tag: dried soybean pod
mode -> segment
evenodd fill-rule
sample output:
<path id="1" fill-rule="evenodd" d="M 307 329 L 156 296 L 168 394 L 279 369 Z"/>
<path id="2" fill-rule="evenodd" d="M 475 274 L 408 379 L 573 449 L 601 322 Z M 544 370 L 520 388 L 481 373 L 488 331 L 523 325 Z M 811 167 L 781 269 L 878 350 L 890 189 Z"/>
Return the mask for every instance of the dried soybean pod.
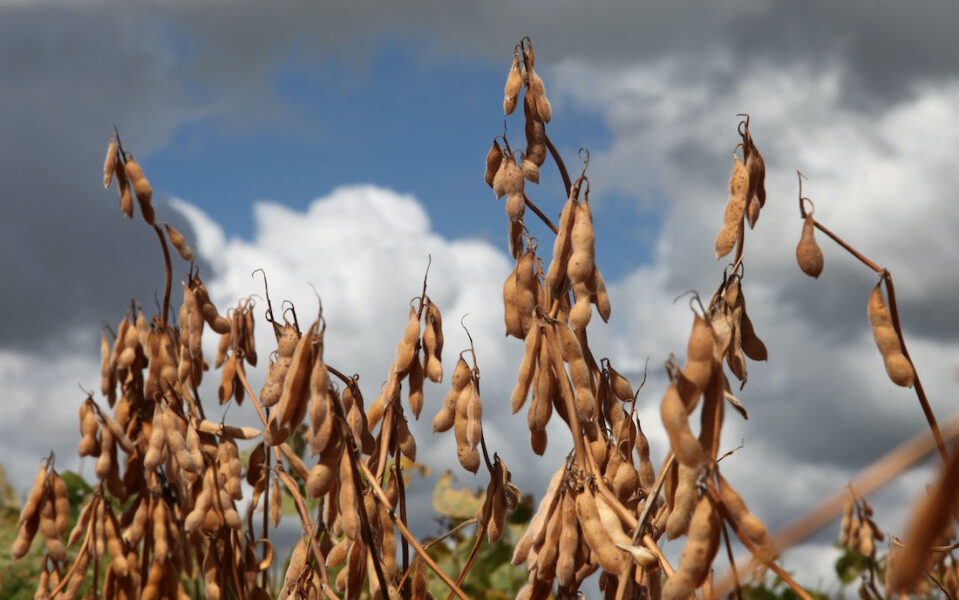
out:
<path id="1" fill-rule="evenodd" d="M 599 272 L 599 267 L 593 267 L 593 278 L 596 283 L 593 287 L 596 291 L 595 299 L 596 307 L 596 311 L 603 320 L 604 323 L 608 323 L 613 310 L 612 306 L 609 302 L 609 295 L 606 291 L 606 282 L 603 278 L 603 274 Z"/>
<path id="2" fill-rule="evenodd" d="M 111 565 L 119 577 L 126 577 L 129 572 L 129 566 L 126 559 L 126 554 L 123 549 L 122 540 L 120 536 L 119 525 L 112 511 L 107 511 L 105 522 L 103 523 L 106 543 L 106 547 L 111 559 Z"/>
<path id="3" fill-rule="evenodd" d="M 394 372 L 399 373 L 405 373 L 409 368 L 416 354 L 416 344 L 420 331 L 420 317 L 416 310 L 411 307 L 408 322 L 405 329 L 403 337 L 398 346 L 394 363 Z"/>
<path id="4" fill-rule="evenodd" d="M 53 502 L 55 517 L 56 529 L 58 537 L 65 535 L 69 526 L 69 518 L 70 506 L 67 485 L 60 475 L 54 470 L 51 475 L 52 483 Z"/>
<path id="5" fill-rule="evenodd" d="M 474 378 L 469 387 L 469 393 L 467 407 L 467 417 L 468 421 L 466 434 L 467 440 L 471 450 L 475 451 L 479 443 L 482 436 L 482 404 L 476 380 Z"/>
<path id="6" fill-rule="evenodd" d="M 66 560 L 66 549 L 59 537 L 57 527 L 54 501 L 50 494 L 46 494 L 41 504 L 39 518 L 39 529 L 44 538 L 45 545 L 47 553 L 56 561 L 62 561 Z"/>
<path id="7" fill-rule="evenodd" d="M 125 166 L 127 176 L 139 203 L 143 219 L 150 225 L 155 225 L 155 211 L 152 205 L 152 187 L 139 164 L 134 159 L 132 155 L 128 155 Z"/>
<path id="8" fill-rule="evenodd" d="M 520 60 L 518 55 L 514 53 L 513 61 L 509 70 L 504 90 L 504 102 L 503 106 L 505 115 L 510 115 L 514 111 L 518 101 L 518 95 L 522 88 L 523 81 L 520 71 Z"/>
<path id="9" fill-rule="evenodd" d="M 517 382 L 512 394 L 511 402 L 512 414 L 516 413 L 521 409 L 525 402 L 536 371 L 535 366 L 541 343 L 541 329 L 538 323 L 534 323 L 529 329 L 525 339 L 524 350 L 524 355 L 519 367 Z"/>
<path id="10" fill-rule="evenodd" d="M 103 180 L 104 188 L 107 189 L 111 183 L 113 174 L 115 168 L 117 147 L 114 137 L 111 134 L 103 166 Z"/>
<path id="11" fill-rule="evenodd" d="M 285 441 L 290 434 L 299 424 L 305 415 L 309 393 L 308 388 L 312 355 L 312 343 L 319 321 L 314 321 L 310 328 L 303 335 L 297 343 L 288 371 L 283 383 L 283 387 L 278 407 L 271 418 L 275 417 L 279 435 L 274 434 L 272 439 L 273 445 L 278 445 Z"/>
<path id="12" fill-rule="evenodd" d="M 456 399 L 454 429 L 455 440 L 457 445 L 457 455 L 461 466 L 474 474 L 478 470 L 480 463 L 479 454 L 475 446 L 471 444 L 470 433 L 470 406 L 473 393 L 473 385 L 471 381 L 469 386 L 460 391 Z"/>
<path id="13" fill-rule="evenodd" d="M 613 368 L 611 364 L 607 365 L 609 373 L 610 385 L 613 392 L 618 399 L 622 402 L 630 402 L 634 398 L 632 389 L 627 379 Z"/>
<path id="14" fill-rule="evenodd" d="M 559 543 L 563 526 L 562 509 L 553 510 L 546 524 L 546 528 L 545 539 L 537 555 L 536 564 L 536 569 L 537 577 L 550 581 L 555 578 L 557 562 L 559 555 Z M 563 501 L 560 500 L 560 507 Z"/>
<path id="15" fill-rule="evenodd" d="M 339 454 L 332 452 L 325 452 L 318 463 L 312 467 L 306 479 L 306 489 L 309 497 L 314 498 L 318 498 L 324 496 L 332 490 L 336 482 L 337 474 L 337 469 L 334 467 L 339 464 Z"/>
<path id="16" fill-rule="evenodd" d="M 111 348 L 105 332 L 101 332 L 101 393 L 107 399 L 111 408 L 115 402 L 115 397 L 116 377 L 113 369 L 111 365 Z"/>
<path id="17" fill-rule="evenodd" d="M 690 468 L 700 467 L 704 458 L 703 449 L 699 441 L 692 433 L 689 427 L 687 411 L 680 397 L 676 384 L 672 383 L 668 387 L 661 404 L 661 416 L 670 441 L 671 447 L 678 461 Z"/>
<path id="18" fill-rule="evenodd" d="M 592 391 L 589 368 L 584 357 L 582 348 L 574 332 L 568 327 L 560 325 L 559 328 L 562 341 L 563 356 L 568 362 L 570 375 L 574 387 L 577 412 L 581 421 L 589 421 L 593 416 L 596 409 L 596 403 Z M 558 373 L 562 365 L 555 365 Z"/>
<path id="19" fill-rule="evenodd" d="M 749 140 L 749 149 L 745 165 L 749 178 L 749 189 L 747 195 L 748 208 L 747 212 L 747 216 L 750 228 L 754 227 L 759 218 L 760 210 L 764 205 L 766 195 L 764 183 L 765 177 L 765 169 L 764 160 L 755 145 L 751 143 L 751 137 Z"/>
<path id="20" fill-rule="evenodd" d="M 554 504 L 558 499 L 556 495 L 565 477 L 567 467 L 563 465 L 553 475 L 545 493 L 539 504 L 536 512 L 530 521 L 526 531 L 516 544 L 511 561 L 512 566 L 519 566 L 525 563 L 530 551 L 533 547 L 535 538 L 539 536 L 540 532 L 545 525 L 546 519 Z"/>
<path id="21" fill-rule="evenodd" d="M 90 401 L 85 401 L 81 404 L 80 411 L 80 417 L 82 438 L 78 445 L 78 453 L 80 457 L 89 456 L 97 456 L 99 453 L 99 444 L 96 435 L 98 428 L 98 422 L 95 412 Z"/>
<path id="22" fill-rule="evenodd" d="M 451 384 L 451 388 L 445 399 L 444 405 L 436 416 L 433 421 L 433 433 L 449 431 L 453 427 L 458 399 L 460 393 L 470 381 L 471 373 L 470 369 L 466 361 L 461 356 L 454 369 Z"/>
<path id="23" fill-rule="evenodd" d="M 152 430 L 150 436 L 148 449 L 144 457 L 144 468 L 152 470 L 157 468 L 165 461 L 164 448 L 166 439 L 165 424 L 163 416 L 162 405 L 160 402 L 156 402 L 152 422 Z"/>
<path id="24" fill-rule="evenodd" d="M 891 321 L 891 314 L 883 299 L 880 282 L 872 289 L 867 306 L 867 312 L 876 344 L 883 358 L 886 371 L 891 380 L 899 386 L 912 387 L 914 383 L 914 371 L 912 365 L 902 352 L 900 339 Z"/>
<path id="25" fill-rule="evenodd" d="M 484 176 L 485 181 L 492 189 L 493 185 L 493 181 L 497 171 L 502 163 L 503 156 L 503 152 L 497 140 L 494 139 L 490 150 L 487 155 L 486 162 L 486 168 Z"/>
<path id="26" fill-rule="evenodd" d="M 18 521 L 18 525 L 22 525 L 25 522 L 32 519 L 39 511 L 41 502 L 44 498 L 46 490 L 46 484 L 48 477 L 48 469 L 49 465 L 45 462 L 39 469 L 34 481 L 33 485 L 23 506 Z"/>
<path id="27" fill-rule="evenodd" d="M 168 238 L 182 259 L 188 262 L 192 262 L 194 258 L 194 253 L 190 248 L 182 234 L 168 224 L 164 223 Z"/>
<path id="28" fill-rule="evenodd" d="M 729 183 L 729 198 L 724 214 L 724 224 L 716 240 L 715 247 L 716 258 L 718 259 L 726 255 L 736 246 L 741 232 L 744 226 L 743 221 L 746 206 L 748 183 L 748 172 L 737 154 L 734 158 L 734 164 Z"/>
<path id="29" fill-rule="evenodd" d="M 409 381 L 409 403 L 415 419 L 419 419 L 418 418 L 423 406 L 424 394 L 423 389 L 424 385 L 425 373 L 419 357 L 415 357 L 411 364 L 408 377 Z"/>
<path id="30" fill-rule="evenodd" d="M 799 266 L 804 273 L 814 278 L 818 278 L 822 271 L 824 266 L 823 255 L 815 240 L 814 233 L 814 221 L 812 212 L 808 212 L 804 220 L 801 237 L 796 249 L 796 255 Z"/>
<path id="31" fill-rule="evenodd" d="M 559 554 L 556 565 L 556 575 L 560 585 L 565 586 L 571 585 L 574 581 L 576 566 L 575 558 L 580 541 L 579 540 L 578 523 L 575 504 L 571 492 L 563 495 L 560 507 L 562 523 L 562 529 L 559 542 Z"/>
<path id="32" fill-rule="evenodd" d="M 672 509 L 666 523 L 666 529 L 667 539 L 672 540 L 686 534 L 698 499 L 697 484 L 699 469 L 686 467 L 683 463 L 678 465 L 678 483 L 675 491 Z"/>
<path id="33" fill-rule="evenodd" d="M 359 516 L 355 491 L 348 452 L 342 452 L 339 463 L 339 507 L 343 522 L 343 528 L 346 536 L 355 541 L 361 541 Z"/>
<path id="34" fill-rule="evenodd" d="M 585 282 L 589 280 L 595 268 L 595 252 L 594 247 L 595 235 L 592 223 L 592 216 L 588 201 L 588 192 L 585 200 L 578 205 L 570 236 L 572 250 L 567 268 L 567 273 L 572 283 Z"/>
<path id="35" fill-rule="evenodd" d="M 530 61 L 527 65 L 527 94 L 532 97 L 532 101 L 535 106 L 537 119 L 547 123 L 551 120 L 552 112 L 551 106 L 546 94 L 545 86 L 542 80 L 534 70 Z"/>
<path id="36" fill-rule="evenodd" d="M 614 573 L 621 573 L 626 565 L 626 555 L 615 546 L 606 528 L 602 522 L 597 507 L 595 498 L 588 488 L 584 487 L 576 496 L 575 505 L 577 514 L 584 538 L 597 561 L 604 570 Z"/>
<path id="37" fill-rule="evenodd" d="M 117 179 L 121 211 L 125 216 L 132 219 L 134 214 L 133 201 L 129 180 L 126 174 L 126 170 L 123 162 L 118 160 L 115 164 L 114 172 Z"/>
<path id="38" fill-rule="evenodd" d="M 95 505 L 98 501 L 95 496 L 80 512 L 76 523 L 68 538 L 67 546 L 73 546 L 84 534 L 96 508 Z"/>
<path id="39" fill-rule="evenodd" d="M 561 214 L 557 237 L 554 242 L 554 249 L 552 258 L 546 274 L 547 283 L 554 296 L 559 296 L 560 287 L 566 277 L 566 269 L 572 249 L 571 240 L 571 233 L 576 215 L 578 203 L 576 199 L 579 189 L 579 181 L 572 186 L 568 200 Z"/>
<path id="40" fill-rule="evenodd" d="M 704 495 L 698 502 L 689 527 L 689 536 L 681 554 L 678 567 L 673 576 L 668 578 L 662 592 L 665 599 L 675 599 L 684 598 L 705 582 L 713 559 L 719 547 L 721 528 L 721 522 L 708 497 Z"/>
<path id="41" fill-rule="evenodd" d="M 742 319 L 740 324 L 741 338 L 741 347 L 746 356 L 755 361 L 766 361 L 768 357 L 767 349 L 761 339 L 756 335 L 751 321 L 746 311 L 745 300 L 743 297 L 742 302 Z"/>
<path id="42" fill-rule="evenodd" d="M 682 369 L 679 387 L 687 411 L 691 411 L 695 406 L 698 399 L 698 393 L 705 389 L 708 384 L 713 367 L 714 343 L 713 333 L 711 327 L 698 313 L 694 313 L 694 321 L 687 347 L 687 356 L 686 363 Z M 695 389 L 685 389 L 689 386 L 685 382 L 692 383 Z"/>

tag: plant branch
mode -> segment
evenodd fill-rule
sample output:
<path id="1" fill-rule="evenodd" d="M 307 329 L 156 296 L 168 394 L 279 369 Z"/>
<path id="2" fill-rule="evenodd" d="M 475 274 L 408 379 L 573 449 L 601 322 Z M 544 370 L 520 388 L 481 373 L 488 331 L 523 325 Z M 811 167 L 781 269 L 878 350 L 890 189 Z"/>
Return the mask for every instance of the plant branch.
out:
<path id="1" fill-rule="evenodd" d="M 556 225 L 529 199 L 529 197 L 524 194 L 524 199 L 526 206 L 530 208 L 552 231 L 554 234 L 558 234 L 558 229 Z"/>
<path id="2" fill-rule="evenodd" d="M 172 268 L 171 259 L 167 244 L 161 228 L 157 225 L 152 225 L 160 241 L 164 259 L 165 267 L 165 278 L 164 297 L 162 307 L 162 325 L 165 332 L 167 327 L 170 303 L 172 276 Z"/>
<path id="3" fill-rule="evenodd" d="M 572 184 L 565 164 L 549 137 L 549 136 L 544 133 L 545 143 L 556 164 L 564 183 L 567 197 L 569 196 Z"/>

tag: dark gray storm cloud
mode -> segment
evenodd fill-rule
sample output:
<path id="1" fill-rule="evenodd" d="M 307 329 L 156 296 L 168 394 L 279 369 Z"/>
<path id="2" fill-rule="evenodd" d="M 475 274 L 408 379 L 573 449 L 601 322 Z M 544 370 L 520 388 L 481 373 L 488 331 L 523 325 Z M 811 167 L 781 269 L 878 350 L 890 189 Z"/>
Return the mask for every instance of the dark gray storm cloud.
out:
<path id="1" fill-rule="evenodd" d="M 101 187 L 101 168 L 109 134 L 118 125 L 128 146 L 146 152 L 169 137 L 173 126 L 191 113 L 157 32 L 137 32 L 138 19 L 117 18 L 80 9 L 49 8 L 0 9 L 0 71 L 5 85 L 0 100 L 0 202 L 0 279 L 4 287 L 0 308 L 6 316 L 0 324 L 0 346 L 30 351 L 61 345 L 70 328 L 93 331 L 102 319 L 116 323 L 129 305 L 130 293 L 152 313 L 154 294 L 162 294 L 163 264 L 156 236 L 138 217 L 133 223 L 120 214 L 115 184 L 108 192 Z M 156 181 L 158 218 L 166 220 L 193 239 L 187 222 L 164 204 L 164 183 Z"/>

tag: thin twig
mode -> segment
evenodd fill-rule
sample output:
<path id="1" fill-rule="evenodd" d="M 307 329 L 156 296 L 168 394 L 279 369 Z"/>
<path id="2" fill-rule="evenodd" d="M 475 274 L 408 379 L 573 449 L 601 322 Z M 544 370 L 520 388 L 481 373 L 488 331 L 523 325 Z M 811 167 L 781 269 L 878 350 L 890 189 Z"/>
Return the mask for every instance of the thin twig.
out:
<path id="1" fill-rule="evenodd" d="M 722 532 L 723 538 L 735 584 L 735 591 L 737 600 L 742 600 L 742 593 L 739 574 L 738 574 L 734 557 L 729 539 L 728 529 L 724 521 L 722 524 Z"/>
<path id="2" fill-rule="evenodd" d="M 524 199 L 526 206 L 530 208 L 552 231 L 554 234 L 558 234 L 558 229 L 556 225 L 529 199 L 529 197 L 524 194 Z"/>
<path id="3" fill-rule="evenodd" d="M 162 307 L 162 321 L 163 330 L 166 331 L 167 326 L 170 303 L 172 276 L 172 269 L 171 258 L 164 235 L 161 229 L 158 225 L 152 225 L 160 241 L 164 259 L 165 267 L 165 278 L 164 297 Z"/>
<path id="4" fill-rule="evenodd" d="M 571 181 L 564 162 L 548 136 L 544 134 L 545 143 L 556 164 L 564 183 L 567 197 L 569 196 L 571 187 Z"/>

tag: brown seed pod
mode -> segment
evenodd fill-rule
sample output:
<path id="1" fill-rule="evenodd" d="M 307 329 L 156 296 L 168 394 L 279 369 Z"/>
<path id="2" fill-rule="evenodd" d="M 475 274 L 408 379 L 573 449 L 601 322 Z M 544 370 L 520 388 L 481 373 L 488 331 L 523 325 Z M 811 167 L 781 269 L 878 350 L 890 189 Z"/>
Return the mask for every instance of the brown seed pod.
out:
<path id="1" fill-rule="evenodd" d="M 506 115 L 510 115 L 514 111 L 518 101 L 518 95 L 522 88 L 523 81 L 520 71 L 520 60 L 518 55 L 514 54 L 513 60 L 507 76 L 504 92 L 504 102 L 503 107 Z"/>
<path id="2" fill-rule="evenodd" d="M 824 263 L 822 253 L 814 238 L 814 221 L 812 212 L 808 212 L 803 223 L 801 238 L 796 249 L 796 255 L 799 266 L 804 273 L 814 278 L 818 278 L 822 271 Z"/>
<path id="3" fill-rule="evenodd" d="M 557 298 L 561 287 L 567 275 L 566 271 L 572 249 L 571 238 L 571 233 L 576 216 L 578 203 L 576 199 L 579 190 L 577 181 L 571 189 L 569 198 L 561 214 L 557 237 L 554 242 L 553 256 L 547 271 L 546 278 L 549 289 Z"/>
<path id="4" fill-rule="evenodd" d="M 749 175 L 749 189 L 747 193 L 748 208 L 747 212 L 747 216 L 750 228 L 753 228 L 758 220 L 761 208 L 764 206 L 766 195 L 764 182 L 765 178 L 765 169 L 764 160 L 755 145 L 751 143 L 751 137 L 750 140 L 745 165 Z"/>
<path id="5" fill-rule="evenodd" d="M 532 98 L 528 95 L 524 98 L 525 132 L 527 144 L 526 153 L 526 158 L 533 166 L 538 167 L 543 165 L 546 161 L 547 151 L 545 129 L 543 122 L 537 119 L 535 113 L 535 107 L 531 102 Z"/>
<path id="6" fill-rule="evenodd" d="M 355 491 L 349 457 L 347 452 L 343 452 L 340 457 L 339 468 L 339 495 L 338 500 L 340 513 L 342 517 L 344 533 L 349 538 L 355 541 L 361 541 L 359 516 Z"/>
<path id="7" fill-rule="evenodd" d="M 532 97 L 532 103 L 534 104 L 537 119 L 547 123 L 551 120 L 552 112 L 551 106 L 546 94 L 545 87 L 542 80 L 534 70 L 531 63 L 527 63 L 527 95 Z"/>
<path id="8" fill-rule="evenodd" d="M 406 373 L 414 359 L 416 352 L 416 343 L 420 333 L 420 316 L 415 309 L 411 307 L 408 322 L 403 337 L 398 346 L 395 357 L 393 371 L 396 373 Z"/>
<path id="9" fill-rule="evenodd" d="M 194 258 L 194 253 L 190 248 L 182 234 L 168 224 L 164 224 L 168 238 L 182 259 L 188 262 L 192 262 Z"/>
<path id="10" fill-rule="evenodd" d="M 54 501 L 51 494 L 46 494 L 41 503 L 39 518 L 39 529 L 44 538 L 45 545 L 47 553 L 56 561 L 62 561 L 66 560 L 66 549 L 59 538 L 56 521 L 56 515 Z"/>
<path id="11" fill-rule="evenodd" d="M 467 407 L 467 416 L 468 422 L 467 427 L 466 438 L 471 450 L 475 451 L 479 443 L 482 436 L 482 403 L 479 392 L 477 382 L 474 378 L 469 387 L 469 393 Z"/>
<path id="12" fill-rule="evenodd" d="M 423 406 L 424 396 L 424 385 L 425 373 L 421 361 L 417 355 L 411 363 L 408 377 L 409 385 L 409 403 L 415 419 L 419 419 L 418 418 Z"/>
<path id="13" fill-rule="evenodd" d="M 67 485 L 60 475 L 54 470 L 51 475 L 51 480 L 57 537 L 61 537 L 66 534 L 69 524 L 70 501 L 69 502 Z"/>
<path id="14" fill-rule="evenodd" d="M 306 413 L 309 396 L 309 379 L 311 374 L 312 354 L 312 343 L 319 321 L 315 321 L 297 343 L 291 362 L 289 370 L 283 382 L 283 388 L 277 409 L 271 416 L 271 423 L 270 434 L 272 439 L 267 441 L 273 445 L 278 445 L 284 442 L 303 419 Z"/>
<path id="15" fill-rule="evenodd" d="M 81 405 L 80 412 L 80 419 L 82 438 L 78 445 L 78 453 L 80 457 L 89 456 L 97 456 L 99 453 L 99 443 L 96 437 L 98 426 L 98 421 L 92 403 L 88 401 L 84 401 Z"/>
<path id="16" fill-rule="evenodd" d="M 588 488 L 584 487 L 581 491 L 576 494 L 575 503 L 576 510 L 583 536 L 593 555 L 603 569 L 612 573 L 621 573 L 627 564 L 627 558 L 624 552 L 616 547 L 607 529 L 601 520 L 595 498 Z"/>
<path id="17" fill-rule="evenodd" d="M 531 552 L 536 545 L 536 539 L 545 534 L 545 526 L 550 514 L 558 504 L 560 498 L 557 494 L 561 489 L 560 485 L 565 480 L 566 468 L 564 464 L 553 476 L 526 531 L 516 544 L 511 561 L 512 566 L 519 566 L 527 562 Z"/>
<path id="18" fill-rule="evenodd" d="M 680 464 L 678 468 L 678 481 L 674 496 L 673 505 L 666 523 L 666 529 L 667 539 L 672 540 L 686 534 L 698 499 L 697 484 L 699 473 L 699 468 L 690 468 Z"/>
<path id="19" fill-rule="evenodd" d="M 562 341 L 562 355 L 569 365 L 570 377 L 575 388 L 577 413 L 582 421 L 589 421 L 593 416 L 596 409 L 596 403 L 593 395 L 589 368 L 584 357 L 582 348 L 574 332 L 566 326 L 560 326 L 559 330 Z M 558 373 L 562 365 L 554 365 Z"/>
<path id="20" fill-rule="evenodd" d="M 486 162 L 486 168 L 484 176 L 485 182 L 493 189 L 493 182 L 497 171 L 502 163 L 503 156 L 503 152 L 498 142 L 494 139 L 490 150 L 487 155 Z"/>
<path id="21" fill-rule="evenodd" d="M 115 161 L 114 173 L 117 179 L 121 212 L 127 217 L 132 219 L 134 214 L 133 201 L 131 190 L 125 167 L 122 161 Z"/>
<path id="22" fill-rule="evenodd" d="M 152 187 L 139 164 L 134 160 L 132 155 L 128 155 L 125 166 L 126 174 L 135 193 L 141 210 L 141 214 L 144 220 L 150 225 L 155 225 L 155 212 L 152 205 Z"/>
<path id="23" fill-rule="evenodd" d="M 611 315 L 611 305 L 603 277 L 597 265 L 592 276 L 595 283 L 591 286 L 595 291 L 594 300 L 597 310 L 604 322 L 608 322 Z"/>
<path id="24" fill-rule="evenodd" d="M 880 282 L 872 290 L 867 306 L 867 311 L 872 329 L 875 342 L 884 360 L 885 369 L 891 380 L 899 386 L 912 387 L 914 382 L 914 371 L 912 365 L 902 352 L 901 341 L 892 323 L 890 312 L 883 299 Z"/>
<path id="25" fill-rule="evenodd" d="M 577 282 L 572 285 L 572 289 L 575 301 L 569 313 L 569 320 L 572 327 L 578 331 L 585 329 L 591 319 L 592 311 L 591 300 L 593 296 L 585 282 Z"/>
<path id="26" fill-rule="evenodd" d="M 103 180 L 104 188 L 107 189 L 112 181 L 113 173 L 115 168 L 117 147 L 114 137 L 111 134 L 103 166 Z"/>
<path id="27" fill-rule="evenodd" d="M 472 425 L 470 418 L 470 408 L 471 400 L 474 394 L 474 386 L 471 379 L 469 384 L 458 393 L 455 404 L 454 433 L 457 446 L 457 454 L 460 464 L 466 469 L 474 473 L 478 470 L 480 463 L 480 458 L 475 446 L 471 444 L 470 431 Z"/>
<path id="28" fill-rule="evenodd" d="M 703 449 L 699 441 L 692 433 L 689 427 L 687 411 L 680 397 L 676 384 L 670 384 L 661 403 L 661 415 L 665 428 L 670 440 L 671 447 L 678 461 L 690 468 L 697 468 L 701 465 L 704 458 Z"/>
<path id="29" fill-rule="evenodd" d="M 530 327 L 525 339 L 524 348 L 524 356 L 520 364 L 517 379 L 517 383 L 512 393 L 511 404 L 513 415 L 521 409 L 525 402 L 536 371 L 536 360 L 540 350 L 541 340 L 541 327 L 537 324 Z"/>
<path id="30" fill-rule="evenodd" d="M 673 575 L 667 579 L 662 591 L 664 599 L 678 599 L 687 597 L 690 593 L 704 583 L 708 575 L 712 561 L 719 547 L 721 528 L 721 522 L 719 516 L 713 508 L 710 499 L 704 495 L 698 502 L 689 527 L 689 536 L 681 554 L 678 567 Z"/>
<path id="31" fill-rule="evenodd" d="M 563 519 L 561 507 L 563 500 L 559 501 L 560 506 L 553 510 L 546 523 L 545 530 L 545 539 L 537 554 L 536 563 L 536 576 L 544 580 L 551 581 L 555 578 L 557 562 L 559 555 L 559 543 L 563 526 Z"/>
<path id="32" fill-rule="evenodd" d="M 743 221 L 746 205 L 746 196 L 748 188 L 748 172 L 745 166 L 738 156 L 734 156 L 734 164 L 729 183 L 730 196 L 724 214 L 724 224 L 716 240 L 715 247 L 716 258 L 718 259 L 728 254 L 736 245 L 744 226 Z"/>
<path id="33" fill-rule="evenodd" d="M 556 575 L 560 586 L 572 585 L 575 575 L 577 550 L 580 544 L 579 526 L 576 511 L 575 500 L 570 492 L 563 495 L 560 507 L 562 524 L 562 529 L 559 541 L 559 554 L 556 565 Z"/>
<path id="34" fill-rule="evenodd" d="M 570 235 L 572 249 L 567 268 L 567 273 L 572 283 L 586 282 L 590 279 L 595 267 L 595 254 L 594 245 L 595 235 L 592 223 L 592 216 L 588 201 L 584 199 L 577 207 L 575 218 Z"/>

